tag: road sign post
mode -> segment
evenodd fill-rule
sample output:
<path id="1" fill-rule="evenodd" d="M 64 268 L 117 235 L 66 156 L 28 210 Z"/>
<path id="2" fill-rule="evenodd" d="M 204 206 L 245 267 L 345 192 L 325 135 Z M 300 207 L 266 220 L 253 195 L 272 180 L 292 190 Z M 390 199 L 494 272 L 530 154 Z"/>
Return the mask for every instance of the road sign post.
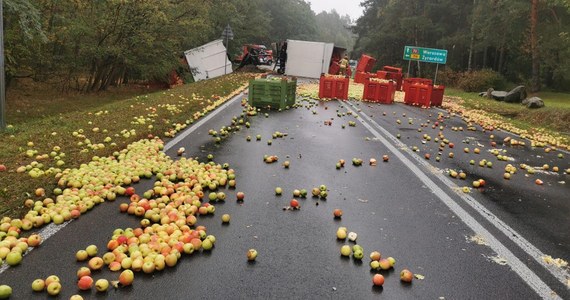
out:
<path id="1" fill-rule="evenodd" d="M 448 50 L 439 49 L 427 48 L 412 46 L 405 46 L 404 51 L 403 59 L 409 61 L 408 70 L 408 77 L 411 61 L 415 61 L 431 63 L 437 63 L 436 72 L 434 80 L 434 84 L 436 83 L 439 64 L 446 64 Z"/>
<path id="2" fill-rule="evenodd" d="M 227 25 L 222 33 L 222 38 L 226 40 L 226 60 L 229 47 L 229 40 L 231 40 L 234 38 L 234 34 L 229 24 L 227 24 Z M 227 65 L 225 61 L 224 62 L 224 74 L 227 74 Z"/>

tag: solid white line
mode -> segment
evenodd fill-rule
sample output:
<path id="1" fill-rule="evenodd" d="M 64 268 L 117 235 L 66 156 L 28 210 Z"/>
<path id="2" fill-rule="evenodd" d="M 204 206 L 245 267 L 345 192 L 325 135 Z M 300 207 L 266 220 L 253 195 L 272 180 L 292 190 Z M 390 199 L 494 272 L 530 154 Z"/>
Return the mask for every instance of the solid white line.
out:
<path id="1" fill-rule="evenodd" d="M 167 143 L 164 148 L 164 151 L 167 151 L 174 146 L 180 142 L 189 135 L 205 123 L 211 119 L 230 105 L 237 99 L 243 95 L 243 91 L 235 96 L 231 99 L 227 101 L 209 114 L 201 119 L 191 127 L 179 134 L 173 139 L 168 142 Z"/>
<path id="2" fill-rule="evenodd" d="M 243 91 L 217 108 L 212 112 L 189 128 L 177 135 L 176 138 L 167 143 L 164 148 L 164 152 L 168 150 L 197 129 L 220 112 L 226 108 L 237 99 L 243 95 Z M 59 225 L 52 223 L 48 224 L 38 233 L 41 237 L 42 243 L 73 221 L 74 218 Z M 4 273 L 10 266 L 5 263 L 0 266 L 0 274 Z M 24 252 L 22 256 L 26 255 L 34 249 L 34 247 L 30 247 Z"/>
<path id="3" fill-rule="evenodd" d="M 370 125 L 364 121 L 364 118 L 373 123 L 375 127 L 381 131 L 387 136 L 391 136 L 391 134 L 372 120 L 362 114 L 358 114 L 346 105 L 347 110 L 351 111 L 352 114 L 360 116 L 358 120 L 366 128 L 381 142 L 399 159 L 455 214 L 469 227 L 475 232 L 481 235 L 492 249 L 501 257 L 506 259 L 513 270 L 542 298 L 561 299 L 560 297 L 553 293 L 552 289 L 544 282 L 505 246 L 487 230 L 473 217 L 459 205 L 420 169 L 383 136 Z M 342 102 L 348 104 L 354 108 L 353 104 L 349 102 Z M 400 142 L 396 144 L 400 146 Z"/>

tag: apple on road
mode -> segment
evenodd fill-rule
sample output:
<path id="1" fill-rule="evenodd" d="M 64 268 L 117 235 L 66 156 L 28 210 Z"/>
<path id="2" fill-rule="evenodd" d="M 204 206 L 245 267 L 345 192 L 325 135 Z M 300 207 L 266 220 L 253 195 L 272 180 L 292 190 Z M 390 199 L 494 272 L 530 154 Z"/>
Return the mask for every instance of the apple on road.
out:
<path id="1" fill-rule="evenodd" d="M 42 279 L 35 279 L 32 283 L 32 290 L 35 292 L 40 292 L 44 290 L 46 285 L 45 286 L 45 281 Z"/>
<path id="2" fill-rule="evenodd" d="M 0 299 L 5 299 L 9 298 L 12 294 L 12 289 L 10 286 L 6 285 L 0 285 Z"/>
<path id="3" fill-rule="evenodd" d="M 77 284 L 78 288 L 81 290 L 87 290 L 91 289 L 92 285 L 93 285 L 93 281 L 92 277 L 88 276 L 84 276 L 80 278 Z"/>
<path id="4" fill-rule="evenodd" d="M 102 268 L 104 264 L 104 262 L 102 258 L 98 257 L 94 257 L 90 259 L 88 263 L 89 268 L 93 270 L 98 270 Z"/>
<path id="5" fill-rule="evenodd" d="M 47 287 L 47 291 L 49 295 L 54 296 L 58 295 L 60 292 L 62 287 L 60 282 L 58 281 L 53 281 L 55 282 L 51 282 Z"/>
<path id="6" fill-rule="evenodd" d="M 124 270 L 119 276 L 119 283 L 123 286 L 128 286 L 132 284 L 134 280 L 134 274 L 132 270 Z"/>
<path id="7" fill-rule="evenodd" d="M 98 279 L 95 283 L 95 287 L 98 292 L 104 292 L 108 290 L 109 285 L 109 281 L 106 279 Z"/>

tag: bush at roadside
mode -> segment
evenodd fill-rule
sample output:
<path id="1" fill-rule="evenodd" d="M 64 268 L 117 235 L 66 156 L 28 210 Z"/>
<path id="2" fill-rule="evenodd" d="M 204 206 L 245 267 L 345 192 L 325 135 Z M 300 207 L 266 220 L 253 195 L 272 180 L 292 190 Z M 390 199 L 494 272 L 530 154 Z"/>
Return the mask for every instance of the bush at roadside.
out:
<path id="1" fill-rule="evenodd" d="M 488 88 L 492 88 L 496 90 L 500 90 L 504 89 L 506 85 L 506 81 L 504 77 L 498 73 L 492 70 L 486 69 L 476 71 L 466 72 L 461 75 L 457 85 L 458 87 L 467 92 L 478 92 L 487 90 Z"/>

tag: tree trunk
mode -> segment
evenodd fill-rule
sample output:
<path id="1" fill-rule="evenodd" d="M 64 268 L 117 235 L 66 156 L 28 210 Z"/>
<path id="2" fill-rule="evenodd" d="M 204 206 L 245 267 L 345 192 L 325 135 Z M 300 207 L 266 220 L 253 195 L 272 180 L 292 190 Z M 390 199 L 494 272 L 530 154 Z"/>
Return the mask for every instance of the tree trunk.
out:
<path id="1" fill-rule="evenodd" d="M 471 71 L 472 69 L 472 62 L 474 43 L 475 33 L 476 13 L 476 0 L 473 0 L 473 6 L 471 30 L 471 34 L 469 50 L 468 64 L 467 71 Z"/>
<path id="2" fill-rule="evenodd" d="M 532 71 L 531 88 L 531 92 L 538 92 L 540 89 L 540 66 L 538 44 L 537 30 L 538 20 L 538 0 L 532 0 L 531 8 L 530 25 L 530 38 L 532 61 Z"/>
<path id="3" fill-rule="evenodd" d="M 485 46 L 483 56 L 483 60 L 482 67 L 483 69 L 487 68 L 487 60 L 488 52 L 488 48 L 489 47 Z"/>

